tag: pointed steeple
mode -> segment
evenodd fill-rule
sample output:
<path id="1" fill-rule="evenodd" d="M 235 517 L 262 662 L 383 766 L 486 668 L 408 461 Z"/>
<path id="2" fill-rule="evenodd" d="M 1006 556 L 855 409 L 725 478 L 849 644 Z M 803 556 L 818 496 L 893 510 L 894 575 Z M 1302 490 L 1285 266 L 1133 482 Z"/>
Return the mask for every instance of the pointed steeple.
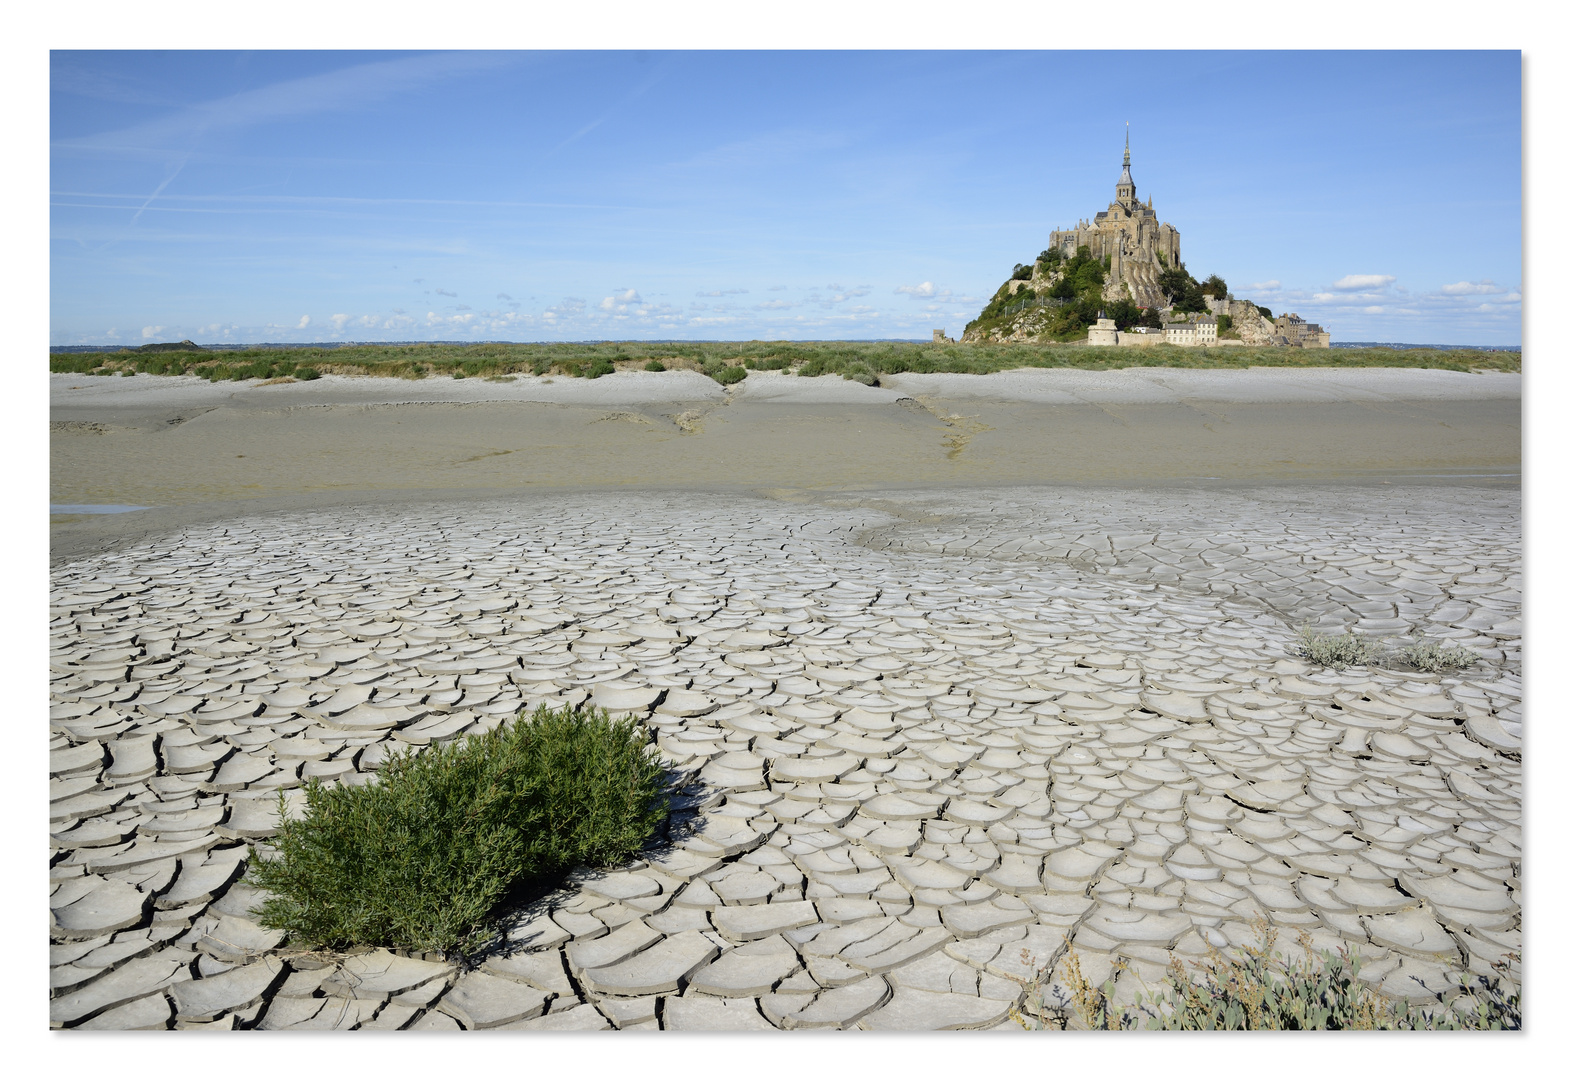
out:
<path id="1" fill-rule="evenodd" d="M 1127 204 L 1132 204 L 1135 199 L 1135 185 L 1130 170 L 1130 157 L 1128 125 L 1126 121 L 1126 145 L 1123 160 L 1123 170 L 1117 186 L 1117 200 Z"/>

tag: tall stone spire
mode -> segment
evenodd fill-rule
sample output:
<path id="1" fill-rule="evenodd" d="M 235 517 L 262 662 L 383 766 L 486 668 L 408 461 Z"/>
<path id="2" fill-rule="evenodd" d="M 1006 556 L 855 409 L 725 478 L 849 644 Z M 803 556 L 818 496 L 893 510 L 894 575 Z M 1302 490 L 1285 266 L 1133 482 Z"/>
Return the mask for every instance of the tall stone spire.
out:
<path id="1" fill-rule="evenodd" d="M 1128 126 L 1126 122 L 1126 144 L 1123 161 L 1123 170 L 1117 186 L 1117 200 L 1127 204 L 1133 204 L 1135 197 L 1135 185 L 1130 170 L 1130 155 Z"/>

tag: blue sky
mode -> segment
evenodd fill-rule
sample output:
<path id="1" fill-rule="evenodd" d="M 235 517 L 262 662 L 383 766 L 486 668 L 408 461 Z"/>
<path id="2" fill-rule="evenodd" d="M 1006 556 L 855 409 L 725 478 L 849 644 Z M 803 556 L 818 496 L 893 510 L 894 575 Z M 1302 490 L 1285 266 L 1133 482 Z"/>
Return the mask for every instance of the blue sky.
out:
<path id="1" fill-rule="evenodd" d="M 501 53 L 53 52 L 50 65 L 50 333 L 53 344 L 323 340 L 925 337 L 938 326 L 957 336 L 1013 267 L 1045 248 L 1050 232 L 1106 207 L 1119 171 L 1127 120 L 1139 193 L 1181 231 L 1186 264 L 1197 277 L 1219 272 L 1237 295 L 1326 324 L 1335 339 L 1516 345 L 1522 339 L 1521 71 L 1518 53 L 1243 53 L 615 52 Z"/>

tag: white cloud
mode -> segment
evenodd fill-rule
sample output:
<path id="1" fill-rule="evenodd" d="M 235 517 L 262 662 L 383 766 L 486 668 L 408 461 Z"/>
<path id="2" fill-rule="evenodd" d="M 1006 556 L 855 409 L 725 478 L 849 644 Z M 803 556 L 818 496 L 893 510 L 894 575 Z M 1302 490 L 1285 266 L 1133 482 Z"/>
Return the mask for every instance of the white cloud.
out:
<path id="1" fill-rule="evenodd" d="M 330 321 L 334 324 L 335 330 L 342 332 L 344 327 L 351 317 L 346 314 L 335 314 L 330 317 Z"/>
<path id="2" fill-rule="evenodd" d="M 1275 290 L 1280 288 L 1281 282 L 1275 278 L 1267 281 L 1252 283 L 1247 287 L 1252 290 Z"/>
<path id="3" fill-rule="evenodd" d="M 1489 279 L 1483 279 L 1478 282 L 1463 281 L 1451 284 L 1443 285 L 1440 290 L 1443 294 L 1454 296 L 1498 294 L 1504 291 Z"/>
<path id="4" fill-rule="evenodd" d="M 902 285 L 895 288 L 894 292 L 898 294 L 905 294 L 915 297 L 932 297 L 936 291 L 932 282 L 926 281 L 916 286 Z"/>
<path id="5" fill-rule="evenodd" d="M 299 330 L 304 329 L 310 324 L 312 318 L 308 315 L 303 315 L 300 320 L 295 329 Z"/>
<path id="6" fill-rule="evenodd" d="M 868 295 L 872 289 L 865 285 L 854 288 L 849 288 L 837 283 L 831 283 L 825 287 L 833 291 L 834 295 L 825 297 L 816 293 L 808 298 L 811 302 L 816 302 L 825 307 L 829 307 L 847 300 Z"/>
<path id="7" fill-rule="evenodd" d="M 1340 290 L 1351 290 L 1375 288 L 1382 288 L 1395 280 L 1394 275 L 1383 275 L 1355 274 L 1342 277 L 1332 284 L 1332 288 Z"/>
<path id="8" fill-rule="evenodd" d="M 601 310 L 609 312 L 621 312 L 626 311 L 629 305 L 642 304 L 643 300 L 635 289 L 628 289 L 606 297 L 598 305 Z"/>
<path id="9" fill-rule="evenodd" d="M 165 327 L 161 326 L 145 326 L 142 330 L 142 335 L 143 339 L 149 339 L 161 333 Z"/>
<path id="10" fill-rule="evenodd" d="M 788 309 L 796 306 L 789 301 L 779 300 L 771 300 L 756 305 L 758 309 L 777 310 Z"/>
<path id="11" fill-rule="evenodd" d="M 739 295 L 746 294 L 750 291 L 745 288 L 738 288 L 736 289 L 723 289 L 696 293 L 695 296 L 715 298 L 731 295 Z"/>

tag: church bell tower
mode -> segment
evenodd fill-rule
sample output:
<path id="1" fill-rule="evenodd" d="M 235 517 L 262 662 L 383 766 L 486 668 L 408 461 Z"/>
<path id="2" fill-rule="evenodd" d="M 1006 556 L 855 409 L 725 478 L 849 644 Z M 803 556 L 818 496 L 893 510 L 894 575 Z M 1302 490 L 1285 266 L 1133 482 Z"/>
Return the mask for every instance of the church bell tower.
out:
<path id="1" fill-rule="evenodd" d="M 1116 189 L 1116 201 L 1132 209 L 1135 205 L 1135 185 L 1130 172 L 1130 156 L 1128 128 L 1126 123 L 1126 144 L 1123 160 L 1123 170 Z"/>

